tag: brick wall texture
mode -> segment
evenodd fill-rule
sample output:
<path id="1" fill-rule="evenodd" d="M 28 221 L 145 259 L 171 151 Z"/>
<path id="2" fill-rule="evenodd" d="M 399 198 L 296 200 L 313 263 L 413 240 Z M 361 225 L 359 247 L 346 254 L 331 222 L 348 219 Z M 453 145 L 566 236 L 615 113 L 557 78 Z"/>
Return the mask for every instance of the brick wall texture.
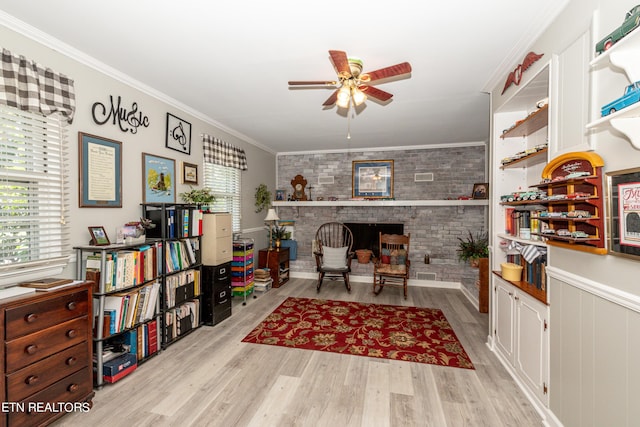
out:
<path id="1" fill-rule="evenodd" d="M 308 207 L 278 207 L 279 218 L 295 220 L 295 237 L 298 245 L 297 260 L 291 263 L 292 272 L 315 272 L 315 261 L 312 255 L 312 241 L 319 226 L 326 222 L 404 223 L 405 234 L 411 233 L 410 257 L 411 261 L 411 278 L 415 278 L 418 272 L 435 273 L 437 281 L 459 282 L 473 295 L 477 296 L 476 282 L 479 271 L 457 260 L 458 237 L 465 237 L 470 231 L 487 230 L 487 208 L 483 206 L 454 206 L 368 207 L 356 206 Z M 485 171 L 485 146 L 468 147 L 344 153 L 321 153 L 278 156 L 278 189 L 284 189 L 289 195 L 292 191 L 291 180 L 300 173 L 307 181 L 307 197 L 310 190 L 313 201 L 322 196 L 326 201 L 330 195 L 344 201 L 352 198 L 352 160 L 394 160 L 394 199 L 399 200 L 429 200 L 455 199 L 462 195 L 470 196 L 474 183 L 487 182 Z M 361 276 L 372 275 L 372 264 L 359 264 L 354 260 L 352 274 Z M 434 182 L 414 182 L 414 173 L 434 173 Z M 334 183 L 329 185 L 317 183 L 320 176 L 334 176 Z M 430 264 L 424 264 L 425 253 L 430 256 Z"/>

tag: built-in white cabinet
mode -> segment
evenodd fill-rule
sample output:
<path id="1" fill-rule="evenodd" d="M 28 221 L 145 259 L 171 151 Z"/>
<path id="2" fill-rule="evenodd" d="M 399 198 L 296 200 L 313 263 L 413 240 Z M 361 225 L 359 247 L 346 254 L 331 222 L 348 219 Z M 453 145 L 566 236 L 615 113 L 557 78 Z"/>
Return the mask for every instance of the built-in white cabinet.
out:
<path id="1" fill-rule="evenodd" d="M 549 341 L 549 307 L 506 281 L 499 279 L 495 281 L 493 294 L 495 315 L 494 346 L 496 352 L 505 364 L 535 398 L 545 405 L 548 405 L 548 389 L 549 367 L 548 363 Z"/>

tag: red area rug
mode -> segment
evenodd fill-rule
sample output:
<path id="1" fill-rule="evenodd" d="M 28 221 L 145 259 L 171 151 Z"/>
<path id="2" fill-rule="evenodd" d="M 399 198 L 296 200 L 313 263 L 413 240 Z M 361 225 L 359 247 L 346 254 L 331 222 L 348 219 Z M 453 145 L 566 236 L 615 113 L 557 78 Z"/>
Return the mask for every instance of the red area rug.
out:
<path id="1" fill-rule="evenodd" d="M 406 361 L 471 369 L 475 368 L 441 310 L 437 309 L 361 303 L 340 301 L 289 297 L 244 338 L 243 342 L 272 345 Z"/>

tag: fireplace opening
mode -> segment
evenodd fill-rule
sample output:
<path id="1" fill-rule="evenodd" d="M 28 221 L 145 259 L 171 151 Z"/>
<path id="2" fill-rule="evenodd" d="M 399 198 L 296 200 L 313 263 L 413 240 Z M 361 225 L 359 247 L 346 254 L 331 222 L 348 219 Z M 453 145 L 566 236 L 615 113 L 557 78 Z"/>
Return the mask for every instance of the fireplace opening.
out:
<path id="1" fill-rule="evenodd" d="M 354 239 L 353 246 L 353 250 L 364 249 L 368 249 L 372 251 L 375 257 L 378 257 L 379 239 L 379 233 L 388 234 L 404 234 L 404 225 L 401 223 L 344 223 L 351 230 Z"/>

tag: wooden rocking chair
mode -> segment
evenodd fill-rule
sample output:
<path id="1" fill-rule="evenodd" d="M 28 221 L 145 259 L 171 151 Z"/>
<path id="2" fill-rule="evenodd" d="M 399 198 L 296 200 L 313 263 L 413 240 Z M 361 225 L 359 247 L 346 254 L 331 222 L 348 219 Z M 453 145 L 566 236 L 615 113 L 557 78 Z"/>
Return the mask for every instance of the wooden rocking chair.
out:
<path id="1" fill-rule="evenodd" d="M 407 283 L 409 276 L 410 263 L 409 259 L 410 233 L 406 235 L 385 234 L 379 233 L 379 247 L 378 258 L 374 266 L 374 277 L 373 288 L 374 294 L 378 295 L 382 290 L 384 286 L 403 287 L 404 293 L 404 298 L 407 299 Z"/>

